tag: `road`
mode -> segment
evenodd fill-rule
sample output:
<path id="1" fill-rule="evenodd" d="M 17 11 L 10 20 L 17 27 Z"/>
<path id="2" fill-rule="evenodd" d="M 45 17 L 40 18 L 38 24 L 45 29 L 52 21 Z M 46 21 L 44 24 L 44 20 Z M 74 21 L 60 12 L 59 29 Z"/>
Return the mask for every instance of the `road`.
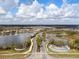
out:
<path id="1" fill-rule="evenodd" d="M 42 44 L 41 51 L 39 52 L 37 52 L 37 49 L 36 38 L 33 38 L 34 46 L 32 52 L 32 54 L 28 57 L 25 59 L 52 59 L 53 58 L 54 59 L 54 57 L 48 55 L 46 51 L 45 44 L 45 42 L 42 42 Z"/>
<path id="2" fill-rule="evenodd" d="M 36 42 L 35 38 L 33 38 L 34 46 L 33 47 L 32 54 L 27 58 L 25 59 L 35 59 L 35 54 L 37 46 L 36 47 Z"/>
<path id="3" fill-rule="evenodd" d="M 28 57 L 25 59 L 79 59 L 79 58 L 65 58 L 67 57 L 62 58 L 51 56 L 47 54 L 46 50 L 45 45 L 47 42 L 48 41 L 49 41 L 47 38 L 45 43 L 43 40 L 41 50 L 40 52 L 37 52 L 37 49 L 36 38 L 33 38 L 34 46 L 33 47 L 32 54 Z"/>

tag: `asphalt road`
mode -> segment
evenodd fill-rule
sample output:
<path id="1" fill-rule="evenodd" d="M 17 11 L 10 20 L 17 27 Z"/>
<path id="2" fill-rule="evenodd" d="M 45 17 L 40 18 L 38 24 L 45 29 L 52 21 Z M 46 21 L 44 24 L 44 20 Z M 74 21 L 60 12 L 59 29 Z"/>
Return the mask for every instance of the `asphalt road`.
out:
<path id="1" fill-rule="evenodd" d="M 35 59 L 35 54 L 37 46 L 36 47 L 36 42 L 35 38 L 33 38 L 34 46 L 33 47 L 32 54 L 28 57 L 25 59 Z"/>
<path id="2" fill-rule="evenodd" d="M 79 59 L 79 58 L 65 58 L 67 57 L 62 58 L 51 56 L 47 54 L 45 46 L 45 43 L 47 43 L 47 42 L 48 41 L 50 40 L 46 39 L 47 40 L 46 42 L 41 42 L 43 43 L 42 44 L 41 51 L 39 52 L 37 52 L 37 47 L 36 40 L 37 39 L 33 38 L 34 46 L 32 52 L 32 54 L 28 57 L 25 59 Z"/>

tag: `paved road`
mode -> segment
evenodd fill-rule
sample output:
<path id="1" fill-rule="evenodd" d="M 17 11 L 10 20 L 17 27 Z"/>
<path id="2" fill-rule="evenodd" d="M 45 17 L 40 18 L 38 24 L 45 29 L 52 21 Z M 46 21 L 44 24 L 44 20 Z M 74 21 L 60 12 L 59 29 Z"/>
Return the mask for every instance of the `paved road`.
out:
<path id="1" fill-rule="evenodd" d="M 38 52 L 37 51 L 36 39 L 34 37 L 33 39 L 34 45 L 31 56 L 30 56 L 27 58 L 25 59 L 52 59 L 53 58 L 54 59 L 54 57 L 49 56 L 46 52 L 45 46 L 45 42 L 42 42 L 42 45 L 41 50 L 42 51 Z"/>
<path id="2" fill-rule="evenodd" d="M 37 39 L 33 38 L 34 46 L 32 52 L 32 54 L 27 58 L 25 59 L 79 59 L 79 58 L 69 58 L 63 57 L 65 58 L 60 58 L 48 55 L 46 51 L 45 44 L 46 43 L 48 42 L 42 42 L 42 43 L 41 51 L 39 52 L 37 52 L 37 49 L 36 40 Z M 50 41 L 48 39 L 45 40 Z"/>
<path id="3" fill-rule="evenodd" d="M 37 46 L 36 45 L 36 41 L 34 37 L 33 40 L 34 44 L 33 48 L 31 56 L 30 56 L 27 58 L 25 59 L 35 59 L 35 54 Z"/>

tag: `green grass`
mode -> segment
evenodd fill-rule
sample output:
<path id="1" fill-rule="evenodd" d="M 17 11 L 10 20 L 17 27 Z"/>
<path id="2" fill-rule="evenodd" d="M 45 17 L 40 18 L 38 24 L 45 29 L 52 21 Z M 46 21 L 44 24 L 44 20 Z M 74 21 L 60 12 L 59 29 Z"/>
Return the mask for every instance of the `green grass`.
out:
<path id="1" fill-rule="evenodd" d="M 75 49 L 69 50 L 70 51 L 63 53 L 64 52 L 59 53 L 61 52 L 55 52 L 51 50 L 48 46 L 48 43 L 46 46 L 47 53 L 52 56 L 59 57 L 64 57 L 62 58 L 67 57 L 74 57 L 72 58 L 76 57 L 74 58 L 79 58 L 79 50 L 73 50 Z"/>
<path id="2" fill-rule="evenodd" d="M 0 54 L 6 54 L 4 53 L 10 54 L 11 53 L 15 53 L 17 51 L 13 50 L 9 49 L 10 50 L 0 50 Z"/>
<path id="3" fill-rule="evenodd" d="M 21 51 L 19 52 L 12 49 L 10 49 L 0 50 L 0 54 L 7 54 L 16 53 L 20 53 L 28 51 L 30 47 L 29 47 L 23 51 Z"/>
<path id="4" fill-rule="evenodd" d="M 33 41 L 31 39 L 31 46 L 27 49 L 21 52 L 17 52 L 14 50 L 0 50 L 0 59 L 24 59 L 29 56 L 30 56 L 32 51 L 33 45 Z M 28 51 L 27 52 L 27 50 L 28 50 Z"/>
<path id="5" fill-rule="evenodd" d="M 29 48 L 27 49 L 23 50 L 25 51 L 18 52 L 14 50 L 9 49 L 11 50 L 0 50 L 0 59 L 16 59 L 14 58 L 19 59 L 25 59 L 23 58 L 27 57 L 32 53 L 30 52 L 27 54 L 20 54 L 29 50 Z M 17 54 L 16 55 L 16 53 L 17 53 Z M 5 56 L 5 54 L 6 54 L 6 55 Z M 26 57 L 24 57 L 24 56 L 25 56 Z"/>

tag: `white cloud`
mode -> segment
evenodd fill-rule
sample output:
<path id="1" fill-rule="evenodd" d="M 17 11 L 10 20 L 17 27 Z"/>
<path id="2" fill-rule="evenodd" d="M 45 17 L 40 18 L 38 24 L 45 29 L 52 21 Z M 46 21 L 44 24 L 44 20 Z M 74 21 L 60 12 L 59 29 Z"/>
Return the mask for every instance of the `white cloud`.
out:
<path id="1" fill-rule="evenodd" d="M 63 0 L 63 4 L 61 8 L 57 7 L 54 3 L 50 4 L 48 6 L 43 6 L 42 4 L 38 3 L 38 1 L 35 0 L 31 5 L 25 5 L 25 4 L 21 4 L 18 10 L 18 12 L 16 13 L 17 16 L 26 17 L 27 19 L 28 17 L 30 18 L 30 17 L 35 17 L 35 18 L 52 18 L 55 17 L 56 18 L 56 17 L 74 17 L 74 16 L 79 16 L 79 8 L 78 8 L 79 7 L 79 4 L 73 4 L 71 5 L 71 4 L 68 4 L 66 3 L 66 0 Z M 43 8 L 43 7 L 45 7 Z M 45 9 L 44 9 L 45 8 Z"/>
<path id="2" fill-rule="evenodd" d="M 58 15 L 58 11 L 59 9 L 56 5 L 52 3 L 53 4 L 51 4 L 48 6 L 46 6 L 46 11 L 48 15 L 48 17 L 53 17 Z"/>
<path id="3" fill-rule="evenodd" d="M 79 4 L 71 4 L 73 5 L 68 5 L 70 6 L 66 7 L 65 11 L 67 8 L 67 11 L 66 11 L 64 16 L 73 16 L 73 17 L 75 16 L 79 17 Z"/>
<path id="4" fill-rule="evenodd" d="M 1 7 L 0 8 L 0 18 L 9 18 L 13 18 L 13 16 L 11 12 L 7 12 L 6 10 Z M 1 20 L 2 19 L 0 19 L 0 20 Z"/>
<path id="5" fill-rule="evenodd" d="M 50 5 L 46 7 L 49 11 L 57 11 L 58 9 L 58 7 L 54 4 L 53 3 L 51 4 Z"/>
<path id="6" fill-rule="evenodd" d="M 66 4 L 63 4 L 61 8 L 57 11 L 59 13 L 56 13 L 60 15 L 58 16 L 67 17 L 79 17 L 79 4 L 70 4 L 64 3 Z"/>
<path id="7" fill-rule="evenodd" d="M 13 17 L 12 13 L 10 11 L 11 7 L 12 8 L 18 7 L 19 0 L 0 0 L 0 14 L 4 14 L 2 15 L 0 15 L 1 18 L 4 18 L 9 17 L 9 18 Z"/>
<path id="8" fill-rule="evenodd" d="M 17 5 L 19 2 L 19 0 L 14 0 Z"/>
<path id="9" fill-rule="evenodd" d="M 5 14 L 6 12 L 1 6 L 0 9 L 0 14 Z"/>
<path id="10" fill-rule="evenodd" d="M 0 7 L 0 14 L 4 14 L 4 13 L 7 15 L 2 16 L 5 18 L 12 18 L 12 20 L 10 19 L 8 19 L 8 21 L 6 19 L 5 21 L 4 19 L 4 23 L 7 22 L 8 24 L 10 20 L 10 24 L 11 23 L 15 23 L 18 24 L 19 23 L 24 24 L 28 23 L 26 24 L 32 24 L 30 23 L 35 24 L 44 24 L 42 23 L 49 24 L 47 23 L 52 24 L 56 24 L 54 23 L 59 24 L 60 22 L 60 24 L 64 23 L 63 24 L 75 23 L 73 22 L 78 23 L 79 23 L 79 21 L 77 18 L 77 22 L 73 19 L 75 18 L 71 19 L 73 18 L 70 19 L 66 17 L 72 17 L 76 16 L 79 17 L 79 4 L 71 4 L 73 5 L 69 4 L 66 3 L 61 6 L 61 8 L 58 7 L 54 4 L 53 3 L 48 5 L 49 6 L 45 6 L 41 4 L 36 1 L 34 1 L 31 5 L 21 4 L 18 8 L 18 12 L 16 13 L 16 17 L 14 18 L 11 12 L 7 11 L 9 12 L 5 13 L 7 12 L 5 11 L 9 9 L 10 6 L 10 8 L 18 6 L 17 5 L 18 2 L 19 4 L 19 0 L 14 0 L 16 1 L 13 0 L 6 0 L 7 1 L 6 2 L 2 4 L 6 5 L 4 6 L 4 8 Z M 5 0 L 0 0 L 0 6 L 2 2 L 5 1 Z M 5 8 L 5 6 L 6 6 L 8 7 Z M 28 20 L 26 20 L 27 17 Z M 13 3 L 11 2 L 13 1 Z M 66 20 L 63 20 L 64 19 Z M 2 21 L 3 23 L 3 20 Z"/>
<path id="11" fill-rule="evenodd" d="M 21 16 L 21 17 L 29 17 L 29 16 L 34 16 L 35 18 L 47 18 L 47 17 L 54 16 L 54 15 L 57 15 L 57 10 L 58 10 L 58 7 L 55 4 L 50 4 L 49 6 L 44 6 L 45 7 L 45 10 L 44 10 L 43 5 L 39 3 L 38 3 L 38 1 L 35 0 L 31 5 L 25 5 L 25 4 L 21 4 L 18 10 L 18 12 L 16 13 L 17 16 Z M 46 10 L 46 11 L 45 11 Z"/>
<path id="12" fill-rule="evenodd" d="M 73 17 L 71 16 L 75 17 L 73 16 L 79 16 L 79 10 L 78 6 L 79 8 L 79 4 L 71 4 L 73 5 L 69 4 L 68 3 L 65 7 L 64 5 L 60 8 L 59 8 L 54 4 L 53 3 L 47 6 L 43 6 L 45 7 L 43 9 L 42 5 L 37 2 L 32 2 L 34 3 L 30 5 L 26 5 L 24 4 L 19 7 L 19 10 L 17 14 L 19 15 L 17 16 L 21 15 L 22 17 L 31 18 L 29 20 L 25 20 L 27 19 L 23 20 L 21 19 L 19 22 L 19 23 L 24 24 L 79 24 L 79 19 L 78 18 L 62 18 L 65 17 Z M 59 17 L 60 18 L 51 20 L 49 19 L 51 16 L 52 18 L 55 17 L 55 18 Z M 35 19 L 37 18 L 45 18 L 43 19 Z M 18 22 L 16 19 L 16 24 Z M 32 18 L 33 15 L 34 18 Z M 47 17 L 47 21 L 46 19 Z M 76 19 L 76 21 L 74 20 Z"/>
<path id="13" fill-rule="evenodd" d="M 38 13 L 37 12 L 36 18 L 47 18 L 48 16 L 46 12 L 45 13 L 43 8 L 42 7 Z"/>
<path id="14" fill-rule="evenodd" d="M 21 4 L 19 8 L 17 13 L 15 14 L 23 17 L 24 16 L 28 17 L 29 16 L 36 16 L 39 11 L 40 13 L 40 10 L 42 7 L 43 6 L 36 1 L 35 1 L 30 5 Z"/>
<path id="15" fill-rule="evenodd" d="M 33 1 L 33 3 L 30 5 L 21 4 L 19 7 L 17 6 L 19 2 L 19 0 L 0 0 L 0 4 L 2 7 L 0 7 L 0 13 L 5 13 L 6 11 L 5 10 L 9 10 L 10 8 L 13 8 L 13 7 L 18 7 L 18 12 L 16 14 L 18 17 L 26 17 L 27 18 L 29 17 L 30 18 L 30 17 L 35 17 L 35 18 L 50 18 L 51 17 L 53 18 L 53 17 L 72 17 L 73 16 L 74 17 L 74 16 L 78 16 L 79 17 L 79 4 L 72 4 L 73 5 L 65 3 L 67 2 L 67 0 L 63 0 L 63 4 L 61 8 L 59 8 L 54 3 L 50 4 L 48 6 L 44 6 L 42 4 L 38 3 L 38 1 L 35 0 L 35 1 Z M 43 8 L 43 7 L 45 7 Z M 2 8 L 3 7 L 3 8 Z M 45 8 L 45 9 L 44 9 Z"/>
<path id="16" fill-rule="evenodd" d="M 5 18 L 13 18 L 13 16 L 11 12 L 8 12 L 5 16 Z"/>
<path id="17" fill-rule="evenodd" d="M 0 6 L 1 6 L 8 11 L 9 10 L 14 7 L 17 7 L 19 2 L 19 0 L 0 0 Z"/>

